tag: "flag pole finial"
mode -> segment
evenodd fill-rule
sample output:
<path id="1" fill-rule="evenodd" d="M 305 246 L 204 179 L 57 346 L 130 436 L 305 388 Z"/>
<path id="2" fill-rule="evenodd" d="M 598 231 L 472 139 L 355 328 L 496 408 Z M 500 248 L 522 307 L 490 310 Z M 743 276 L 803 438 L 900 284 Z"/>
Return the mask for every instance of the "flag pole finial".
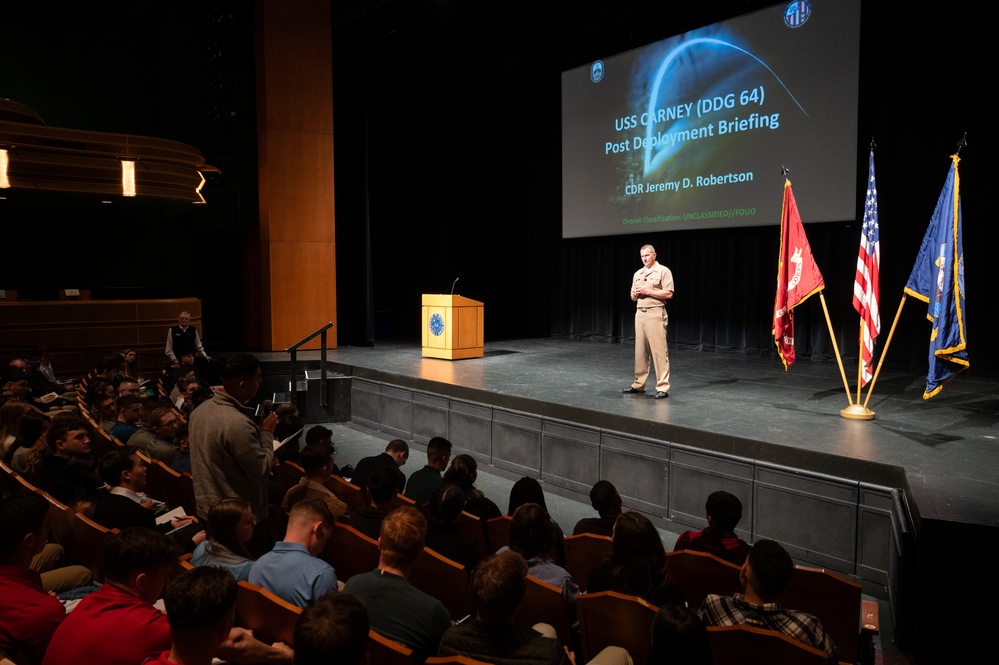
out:
<path id="1" fill-rule="evenodd" d="M 876 149 L 877 145 L 876 144 L 873 135 L 871 138 L 870 145 L 870 149 L 872 152 Z"/>
<path id="2" fill-rule="evenodd" d="M 961 138 L 957 143 L 957 154 L 959 155 L 962 148 L 967 145 L 967 132 L 965 132 Z"/>
<path id="3" fill-rule="evenodd" d="M 786 166 L 782 164 L 781 169 L 781 175 L 786 179 L 784 180 L 788 180 L 788 176 L 790 169 L 786 167 Z"/>

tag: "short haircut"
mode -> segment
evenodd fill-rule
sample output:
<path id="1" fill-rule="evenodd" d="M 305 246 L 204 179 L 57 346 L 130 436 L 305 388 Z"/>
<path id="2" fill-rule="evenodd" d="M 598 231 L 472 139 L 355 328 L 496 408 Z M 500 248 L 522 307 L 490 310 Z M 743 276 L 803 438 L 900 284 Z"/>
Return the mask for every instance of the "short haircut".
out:
<path id="1" fill-rule="evenodd" d="M 325 526 L 332 527 L 335 520 L 326 503 L 321 499 L 305 499 L 294 504 L 289 511 L 289 524 L 294 523 L 300 525 L 306 522 L 321 521 Z"/>
<path id="2" fill-rule="evenodd" d="M 681 663 L 692 665 L 711 665 L 712 655 L 706 627 L 698 616 L 697 612 L 682 605 L 666 603 L 659 610 L 652 622 L 652 644 L 647 663 L 649 665 L 664 665 L 668 663 Z"/>
<path id="3" fill-rule="evenodd" d="M 0 500 L 0 560 L 5 560 L 16 552 L 26 536 L 30 533 L 40 532 L 43 526 L 44 518 L 50 507 L 48 500 L 34 491 Z"/>
<path id="4" fill-rule="evenodd" d="M 156 407 L 148 412 L 145 417 L 145 421 L 148 427 L 159 427 L 166 416 L 172 413 L 173 409 L 169 407 Z"/>
<path id="5" fill-rule="evenodd" d="M 620 496 L 614 485 L 610 482 L 606 480 L 600 480 L 592 487 L 589 495 L 592 507 L 600 514 L 604 515 L 615 509 L 620 507 Z"/>
<path id="6" fill-rule="evenodd" d="M 195 373 L 195 368 L 191 365 L 182 365 L 178 366 L 174 372 L 174 377 L 178 384 L 186 377 L 190 374 Z"/>
<path id="7" fill-rule="evenodd" d="M 137 404 L 143 404 L 143 400 L 138 397 L 129 395 L 119 396 L 116 403 L 116 411 L 119 413 Z"/>
<path id="8" fill-rule="evenodd" d="M 406 505 L 395 509 L 388 514 L 381 523 L 379 548 L 380 554 L 390 565 L 407 565 L 413 562 L 424 548 L 427 529 L 427 522 L 423 515 L 414 507 Z"/>
<path id="9" fill-rule="evenodd" d="M 404 440 L 400 439 L 393 439 L 388 443 L 386 447 L 385 452 L 400 452 L 409 453 L 409 447 L 408 443 Z"/>
<path id="10" fill-rule="evenodd" d="M 790 581 L 794 567 L 791 557 L 781 545 L 771 540 L 761 540 L 754 543 L 747 560 L 750 573 L 748 583 L 760 598 L 767 602 L 774 602 Z"/>
<path id="11" fill-rule="evenodd" d="M 121 476 L 125 471 L 131 471 L 134 467 L 134 461 L 132 457 L 138 455 L 138 449 L 135 445 L 126 445 L 114 448 L 104 455 L 100 462 L 99 471 L 100 478 L 108 485 L 112 487 L 120 486 Z"/>
<path id="12" fill-rule="evenodd" d="M 435 463 L 438 462 L 451 453 L 452 449 L 452 445 L 450 441 L 443 437 L 436 436 L 430 439 L 427 445 L 427 452 L 428 461 Z"/>
<path id="13" fill-rule="evenodd" d="M 521 554 L 526 559 L 530 559 L 548 554 L 554 544 L 554 531 L 548 515 L 537 503 L 525 503 L 515 511 L 509 529 L 509 548 Z"/>
<path id="14" fill-rule="evenodd" d="M 300 417 L 296 415 L 291 415 L 280 418 L 273 433 L 275 440 L 281 441 L 295 434 L 294 440 L 289 441 L 289 445 L 297 449 L 298 445 L 297 441 L 300 437 L 305 425 L 304 420 Z"/>
<path id="15" fill-rule="evenodd" d="M 480 619 L 488 623 L 502 623 L 507 621 L 517 609 L 526 592 L 526 577 L 528 573 L 528 566 L 522 555 L 509 550 L 498 554 L 489 556 L 477 565 L 471 576 L 471 594 L 473 605 Z"/>
<path id="16" fill-rule="evenodd" d="M 228 358 L 221 364 L 220 372 L 222 379 L 245 379 L 253 377 L 260 366 L 259 360 L 255 357 L 249 354 L 237 354 Z"/>
<path id="17" fill-rule="evenodd" d="M 175 640 L 179 633 L 191 632 L 198 633 L 216 626 L 219 622 L 231 620 L 237 596 L 237 583 L 231 573 L 225 569 L 212 566 L 202 566 L 184 572 L 173 579 L 166 588 L 163 597 L 171 632 Z"/>
<path id="18" fill-rule="evenodd" d="M 712 517 L 714 523 L 718 528 L 728 532 L 734 531 L 742 516 L 742 503 L 737 497 L 727 491 L 717 491 L 710 494 L 705 504 L 706 514 Z"/>
<path id="19" fill-rule="evenodd" d="M 121 354 L 112 354 L 105 357 L 100 360 L 96 368 L 98 373 L 103 373 L 109 370 L 118 370 L 124 360 L 124 356 Z"/>
<path id="20" fill-rule="evenodd" d="M 120 387 L 125 384 L 132 384 L 141 385 L 139 381 L 135 378 L 126 376 L 122 378 L 118 385 L 120 389 Z"/>
<path id="21" fill-rule="evenodd" d="M 87 429 L 86 425 L 82 419 L 74 415 L 70 415 L 60 418 L 54 418 L 46 434 L 46 441 L 49 447 L 52 451 L 56 451 L 56 445 L 58 441 L 64 441 L 68 433 L 76 430 Z"/>
<path id="22" fill-rule="evenodd" d="M 299 457 L 299 461 L 306 474 L 310 476 L 316 475 L 326 465 L 330 465 L 334 451 L 333 443 L 325 440 L 321 440 L 309 443 L 301 451 Z"/>
<path id="23" fill-rule="evenodd" d="M 654 246 L 650 244 L 646 244 L 641 247 L 640 251 L 648 250 L 653 253 L 656 253 Z"/>
<path id="24" fill-rule="evenodd" d="M 364 662 L 367 651 L 369 627 L 369 616 L 365 605 L 358 595 L 342 591 L 324 595 L 313 604 L 305 608 L 297 622 L 294 634 L 294 664 L 299 665 L 329 665 L 334 662 L 340 665 L 359 665 Z"/>
<path id="25" fill-rule="evenodd" d="M 131 586 L 135 577 L 141 573 L 151 574 L 164 567 L 176 564 L 180 551 L 178 547 L 170 537 L 155 530 L 144 528 L 130 528 L 109 539 L 105 547 L 104 560 L 105 576 L 108 581 Z"/>
<path id="26" fill-rule="evenodd" d="M 397 468 L 388 466 L 380 466 L 369 475 L 368 480 L 367 489 L 372 500 L 376 503 L 384 503 L 392 499 L 398 491 L 400 483 L 399 477 L 400 472 Z"/>
<path id="27" fill-rule="evenodd" d="M 333 431 L 325 426 L 318 425 L 309 429 L 305 436 L 306 444 L 328 440 L 332 441 Z"/>

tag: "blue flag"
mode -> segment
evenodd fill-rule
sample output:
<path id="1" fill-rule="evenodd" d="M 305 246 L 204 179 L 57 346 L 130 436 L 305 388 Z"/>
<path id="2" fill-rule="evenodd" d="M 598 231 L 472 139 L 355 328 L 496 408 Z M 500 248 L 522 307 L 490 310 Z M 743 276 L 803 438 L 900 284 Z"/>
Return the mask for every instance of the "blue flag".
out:
<path id="1" fill-rule="evenodd" d="M 929 349 L 929 370 L 923 399 L 929 399 L 941 391 L 943 383 L 969 366 L 966 340 L 965 313 L 965 290 L 958 166 L 960 158 L 952 154 L 952 166 L 939 198 L 914 266 L 904 291 L 928 304 L 927 316 L 932 325 Z"/>

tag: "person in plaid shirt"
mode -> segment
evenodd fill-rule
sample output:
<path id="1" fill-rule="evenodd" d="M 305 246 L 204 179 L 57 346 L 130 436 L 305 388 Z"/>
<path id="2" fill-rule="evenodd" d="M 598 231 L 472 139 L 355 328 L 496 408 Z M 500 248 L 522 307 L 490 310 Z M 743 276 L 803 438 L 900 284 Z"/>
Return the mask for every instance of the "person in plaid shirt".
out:
<path id="1" fill-rule="evenodd" d="M 778 632 L 825 652 L 833 665 L 838 661 L 835 646 L 817 618 L 809 614 L 785 609 L 777 602 L 777 598 L 790 581 L 793 569 L 793 563 L 790 556 L 782 546 L 772 540 L 760 540 L 754 544 L 740 572 L 740 578 L 746 592 L 731 597 L 709 594 L 699 609 L 698 614 L 705 625 L 725 626 L 745 624 Z"/>

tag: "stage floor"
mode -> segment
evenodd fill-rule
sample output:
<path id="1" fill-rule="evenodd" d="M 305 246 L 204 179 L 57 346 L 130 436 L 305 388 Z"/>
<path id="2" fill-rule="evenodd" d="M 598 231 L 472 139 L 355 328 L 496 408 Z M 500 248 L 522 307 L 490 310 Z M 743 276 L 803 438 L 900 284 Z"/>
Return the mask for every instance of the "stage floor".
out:
<path id="1" fill-rule="evenodd" d="M 925 375 L 883 370 L 868 407 L 877 414 L 872 422 L 841 418 L 840 411 L 849 404 L 837 364 L 800 360 L 786 373 L 778 360 L 731 354 L 671 349 L 671 391 L 668 400 L 620 393 L 633 379 L 633 345 L 551 339 L 533 339 L 488 343 L 483 358 L 452 361 L 422 358 L 419 346 L 381 342 L 373 348 L 345 347 L 328 350 L 328 361 L 349 366 L 346 372 L 474 400 L 488 395 L 491 402 L 514 409 L 525 400 L 546 403 L 562 417 L 704 447 L 712 450 L 880 484 L 907 487 L 921 517 L 984 524 L 999 524 L 999 378 L 975 376 L 974 368 L 957 376 L 931 401 L 922 400 Z M 287 361 L 286 353 L 264 353 L 261 360 Z M 318 360 L 319 351 L 302 351 L 299 361 Z M 848 379 L 856 380 L 856 365 L 847 369 Z"/>

